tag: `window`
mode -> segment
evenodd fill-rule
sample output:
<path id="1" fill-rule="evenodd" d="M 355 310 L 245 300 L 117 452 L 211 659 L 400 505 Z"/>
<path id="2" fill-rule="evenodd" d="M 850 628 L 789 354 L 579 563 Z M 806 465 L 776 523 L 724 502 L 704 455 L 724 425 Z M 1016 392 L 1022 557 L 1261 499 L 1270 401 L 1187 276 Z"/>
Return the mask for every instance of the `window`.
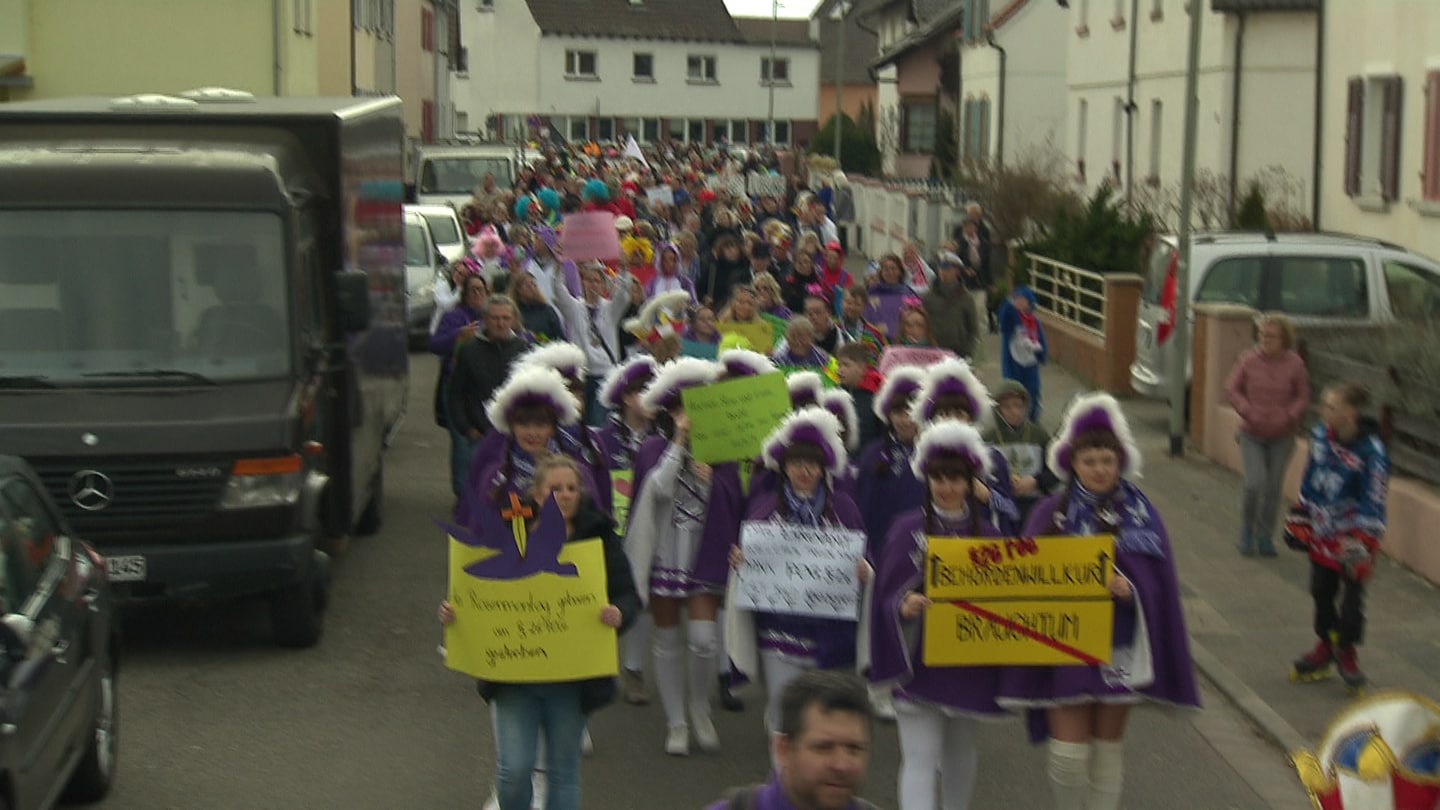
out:
<path id="1" fill-rule="evenodd" d="M 436 106 L 434 101 L 429 99 L 422 99 L 421 104 L 422 108 L 421 133 L 422 143 L 433 143 L 436 136 Z"/>
<path id="2" fill-rule="evenodd" d="M 1370 314 L 1364 262 L 1359 259 L 1303 256 L 1301 257 L 1275 257 L 1279 289 L 1279 310 L 1293 315 L 1333 317 L 1364 317 Z"/>
<path id="3" fill-rule="evenodd" d="M 1399 76 L 1350 77 L 1347 85 L 1345 164 L 1345 191 L 1351 197 L 1378 199 L 1386 202 L 1398 199 L 1401 108 L 1403 83 Z"/>
<path id="4" fill-rule="evenodd" d="M 715 56 L 691 55 L 687 57 L 687 79 L 692 82 L 717 82 L 716 65 L 716 60 Z"/>
<path id="5" fill-rule="evenodd" d="M 1401 321 L 1429 325 L 1440 319 L 1440 279 L 1434 273 L 1392 260 L 1384 263 L 1385 281 L 1391 310 L 1395 317 Z"/>
<path id="6" fill-rule="evenodd" d="M 747 121 L 743 120 L 735 120 L 730 122 L 730 130 L 729 139 L 734 143 L 749 143 L 750 139 L 749 126 Z"/>
<path id="7" fill-rule="evenodd" d="M 654 81 L 653 54 L 649 53 L 640 53 L 638 52 L 633 54 L 633 59 L 632 78 L 636 81 Z"/>
<path id="8" fill-rule="evenodd" d="M 686 140 L 686 121 L 683 119 L 669 119 L 667 122 L 667 134 L 670 139 L 678 142 L 682 142 Z"/>
<path id="9" fill-rule="evenodd" d="M 934 150 L 938 111 L 936 103 L 933 99 L 920 101 L 902 101 L 902 118 L 903 148 L 906 153 L 932 154 Z"/>
<path id="10" fill-rule="evenodd" d="M 464 75 L 468 75 L 468 48 L 461 46 L 458 51 L 457 57 L 455 61 L 455 69 L 458 74 Z"/>
<path id="11" fill-rule="evenodd" d="M 1211 266 L 1194 298 L 1197 303 L 1215 302 L 1240 304 L 1253 307 L 1259 306 L 1263 257 L 1254 256 L 1221 260 Z"/>
<path id="12" fill-rule="evenodd" d="M 312 0 L 293 0 L 293 15 L 294 19 L 293 30 L 297 33 L 313 35 L 312 18 Z"/>
<path id="13" fill-rule="evenodd" d="M 1425 200 L 1440 200 L 1440 71 L 1430 71 L 1426 78 L 1426 102 L 1424 132 L 1422 178 L 1422 195 Z"/>
<path id="14" fill-rule="evenodd" d="M 1163 122 L 1163 102 L 1159 99 L 1153 99 L 1151 107 L 1149 168 L 1149 177 L 1155 184 L 1159 183 Z"/>
<path id="15" fill-rule="evenodd" d="M 769 57 L 763 57 L 761 61 L 761 84 L 769 84 L 773 80 L 775 84 L 790 85 L 789 68 L 789 58 L 780 58 L 774 59 L 773 66 Z"/>
<path id="16" fill-rule="evenodd" d="M 479 0 L 478 5 L 478 10 L 483 11 L 494 11 L 494 0 Z"/>
<path id="17" fill-rule="evenodd" d="M 1114 0 L 1114 7 L 1111 22 L 1113 27 L 1118 29 L 1123 28 L 1126 23 L 1126 13 L 1129 0 Z"/>
<path id="18" fill-rule="evenodd" d="M 689 142 L 696 143 L 701 143 L 705 142 L 705 122 L 700 119 L 689 119 L 687 123 L 687 138 Z"/>
<path id="19" fill-rule="evenodd" d="M 966 8 L 962 15 L 963 32 L 966 39 L 973 40 L 984 37 L 990 21 L 989 0 L 966 0 Z"/>
<path id="20" fill-rule="evenodd" d="M 589 141 L 588 119 L 583 117 L 571 117 L 569 120 L 569 140 L 574 141 Z"/>
<path id="21" fill-rule="evenodd" d="M 432 10 L 427 8 L 422 8 L 421 33 L 421 42 L 422 50 L 426 52 L 433 52 L 435 48 L 434 14 Z"/>
<path id="22" fill-rule="evenodd" d="M 596 52 L 592 51 L 569 50 L 565 51 L 565 77 L 570 78 L 594 78 L 597 74 L 597 63 Z"/>
<path id="23" fill-rule="evenodd" d="M 1164 13 L 1164 0 L 1152 0 L 1150 15 L 1150 19 L 1155 22 L 1163 21 Z"/>
<path id="24" fill-rule="evenodd" d="M 1083 36 L 1089 33 L 1088 21 L 1089 17 L 1089 0 L 1079 0 L 1076 4 L 1076 11 L 1077 21 L 1076 32 Z"/>
<path id="25" fill-rule="evenodd" d="M 962 131 L 963 137 L 961 145 L 962 155 L 965 159 L 982 161 L 987 159 L 989 154 L 989 126 L 990 102 L 988 98 L 975 99 L 971 98 L 966 101 L 962 111 L 963 117 Z"/>
<path id="26" fill-rule="evenodd" d="M 1112 142 L 1111 171 L 1116 181 L 1120 181 L 1120 170 L 1125 139 L 1125 123 L 1126 106 L 1124 98 L 1116 96 L 1113 101 L 1112 120 Z"/>
<path id="27" fill-rule="evenodd" d="M 609 117 L 596 118 L 596 126 L 594 139 L 602 142 L 615 140 L 615 136 L 614 119 Z"/>
<path id="28" fill-rule="evenodd" d="M 641 141 L 648 143 L 658 142 L 661 138 L 660 118 L 644 118 L 642 122 L 641 130 L 642 134 Z"/>
<path id="29" fill-rule="evenodd" d="M 1088 100 L 1080 99 L 1078 103 L 1077 120 L 1077 141 L 1076 150 L 1077 172 L 1082 181 L 1085 175 L 1085 160 L 1087 144 L 1088 112 Z"/>
<path id="30" fill-rule="evenodd" d="M 775 132 L 774 143 L 779 144 L 788 144 L 791 139 L 791 126 L 789 121 L 776 120 L 775 123 Z"/>

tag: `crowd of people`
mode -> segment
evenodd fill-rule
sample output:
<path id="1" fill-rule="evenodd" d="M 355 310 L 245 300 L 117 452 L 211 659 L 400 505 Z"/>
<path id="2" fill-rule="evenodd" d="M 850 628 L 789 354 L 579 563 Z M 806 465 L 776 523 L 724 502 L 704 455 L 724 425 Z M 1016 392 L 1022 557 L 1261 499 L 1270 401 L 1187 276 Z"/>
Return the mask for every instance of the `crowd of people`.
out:
<path id="1" fill-rule="evenodd" d="M 782 193 L 751 199 L 726 179 L 776 168 L 770 155 L 691 151 L 609 162 L 552 154 L 505 191 L 486 183 L 463 213 L 476 247 L 452 267 L 449 307 L 435 325 L 430 347 L 442 360 L 434 417 L 451 434 L 456 523 L 470 526 L 478 511 L 518 500 L 558 503 L 570 539 L 602 539 L 610 598 L 595 620 L 622 632 L 618 683 L 481 684 L 495 720 L 499 753 L 495 804 L 502 810 L 579 807 L 578 758 L 590 742 L 583 717 L 613 699 L 644 705 L 652 683 L 667 722 L 656 748 L 674 757 L 722 749 L 711 706 L 744 711 L 738 683 L 760 682 L 766 698 L 753 742 L 769 739 L 774 771 L 764 786 L 725 806 L 855 808 L 872 713 L 894 718 L 903 759 L 898 787 L 901 810 L 967 807 L 977 778 L 977 742 L 986 721 L 1016 716 L 1038 744 L 1058 810 L 1119 807 L 1127 716 L 1135 705 L 1199 706 L 1171 547 L 1161 515 L 1135 482 L 1141 459 L 1123 411 L 1109 394 L 1086 394 L 1070 402 L 1053 437 L 1039 426 L 1039 367 L 1048 351 L 1031 292 L 1022 288 L 996 299 L 983 217 L 977 208 L 929 260 L 917 245 L 878 259 L 861 279 L 852 277 L 834 218 L 845 203 L 843 175 L 812 189 L 790 177 Z M 932 537 L 1087 536 L 1113 534 L 1114 651 L 1107 665 L 931 667 L 918 643 L 929 605 L 920 565 Z M 744 561 L 743 525 L 753 521 L 863 532 L 866 544 L 853 572 L 867 608 L 853 619 L 821 619 L 726 606 Z M 693 457 L 686 389 L 784 372 L 793 412 L 766 437 L 759 458 L 711 465 Z M 609 262 L 566 262 L 561 236 L 566 215 L 589 210 L 613 213 L 623 253 Z M 720 324 L 756 322 L 764 313 L 784 322 L 783 338 L 764 354 L 721 330 Z M 950 359 L 878 370 L 880 353 L 892 345 L 949 349 Z M 973 366 L 985 329 L 999 330 L 1003 379 L 987 387 Z M 864 317 L 869 297 L 899 291 L 906 300 L 894 335 Z M 1274 507 L 1264 506 L 1248 524 L 1241 551 L 1270 549 L 1255 533 Z M 816 673 L 851 672 L 869 680 L 860 692 Z M 628 509 L 616 510 L 615 473 L 628 472 Z M 442 602 L 440 621 L 454 622 L 455 612 Z"/>

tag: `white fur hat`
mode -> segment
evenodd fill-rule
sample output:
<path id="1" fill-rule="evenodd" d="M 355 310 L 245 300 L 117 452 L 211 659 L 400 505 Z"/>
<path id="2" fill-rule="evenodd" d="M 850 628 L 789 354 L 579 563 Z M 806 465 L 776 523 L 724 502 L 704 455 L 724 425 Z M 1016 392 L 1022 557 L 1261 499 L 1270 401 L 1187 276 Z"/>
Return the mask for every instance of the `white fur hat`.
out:
<path id="1" fill-rule="evenodd" d="M 551 368 L 537 365 L 516 368 L 509 378 L 495 393 L 486 407 L 486 415 L 493 427 L 505 435 L 512 435 L 510 416 L 517 407 L 528 405 L 543 405 L 554 409 L 558 425 L 574 425 L 579 419 L 579 405 L 560 373 Z"/>
<path id="2" fill-rule="evenodd" d="M 820 403 L 820 397 L 824 387 L 823 380 L 817 372 L 811 371 L 800 371 L 789 374 L 786 380 L 793 407 L 797 409 Z"/>
<path id="3" fill-rule="evenodd" d="M 858 449 L 859 439 L 859 429 L 858 418 L 853 397 L 849 392 L 839 388 L 829 388 L 822 392 L 820 404 L 828 412 L 835 416 L 841 425 L 845 448 L 852 453 Z"/>
<path id="4" fill-rule="evenodd" d="M 576 344 L 563 341 L 556 341 L 536 346 L 518 357 L 514 366 L 515 370 L 529 366 L 539 366 L 553 369 L 572 382 L 583 382 L 586 376 L 587 360 L 584 350 Z"/>
<path id="5" fill-rule="evenodd" d="M 757 376 L 775 371 L 775 365 L 768 357 L 752 350 L 741 348 L 731 348 L 720 352 L 717 359 L 722 367 L 722 375 L 727 378 Z"/>
<path id="6" fill-rule="evenodd" d="M 897 400 L 908 401 L 919 393 L 925 382 L 925 373 L 923 368 L 916 366 L 900 366 L 892 369 L 886 377 L 884 382 L 873 398 L 872 410 L 878 419 L 888 424 L 889 413 L 898 404 Z"/>
<path id="7" fill-rule="evenodd" d="M 616 409 L 621 407 L 625 390 L 638 383 L 646 386 L 654 378 L 660 366 L 650 355 L 638 355 L 611 369 L 605 378 L 598 393 L 598 401 L 607 409 Z"/>
<path id="8" fill-rule="evenodd" d="M 1127 420 L 1117 400 L 1108 393 L 1093 392 L 1076 396 L 1067 407 L 1055 440 L 1050 446 L 1047 461 L 1048 468 L 1060 479 L 1069 479 L 1072 474 L 1072 447 L 1076 438 L 1082 433 L 1095 429 L 1108 430 L 1114 434 L 1121 447 L 1120 470 L 1122 476 L 1140 477 L 1142 458 Z"/>
<path id="9" fill-rule="evenodd" d="M 936 456 L 944 454 L 962 456 L 970 463 L 978 475 L 989 476 L 993 470 L 990 450 L 974 427 L 956 420 L 941 420 L 924 428 L 919 435 L 912 460 L 912 469 L 917 479 L 925 481 L 925 467 Z"/>
<path id="10" fill-rule="evenodd" d="M 702 386 L 717 382 L 721 368 L 717 363 L 699 358 L 681 356 L 660 367 L 655 377 L 642 395 L 641 404 L 648 412 L 655 413 L 666 410 L 681 404 L 681 392 L 687 388 Z"/>
<path id="11" fill-rule="evenodd" d="M 951 358 L 941 361 L 928 367 L 925 372 L 925 383 L 916 397 L 912 410 L 912 416 L 916 423 L 923 426 L 935 421 L 936 400 L 941 397 L 955 395 L 963 396 L 967 400 L 972 422 L 980 431 L 988 429 L 993 423 L 993 403 L 988 391 L 976 376 L 968 363 L 963 360 Z"/>
<path id="12" fill-rule="evenodd" d="M 839 475 L 845 468 L 848 458 L 840 436 L 841 424 L 833 414 L 820 407 L 809 407 L 791 413 L 763 441 L 762 458 L 767 469 L 780 471 L 786 451 L 795 443 L 808 441 L 817 444 L 824 455 L 826 471 L 832 475 Z"/>

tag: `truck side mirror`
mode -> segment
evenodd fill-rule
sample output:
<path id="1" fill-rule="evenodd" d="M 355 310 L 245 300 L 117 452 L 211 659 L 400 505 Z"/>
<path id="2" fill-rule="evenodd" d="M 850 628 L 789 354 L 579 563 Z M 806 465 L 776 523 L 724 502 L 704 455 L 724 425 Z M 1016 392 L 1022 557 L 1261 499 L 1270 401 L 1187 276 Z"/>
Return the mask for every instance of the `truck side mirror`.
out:
<path id="1" fill-rule="evenodd" d="M 367 275 L 363 271 L 353 270 L 345 270 L 336 274 L 337 304 L 338 323 L 342 331 L 346 333 L 362 331 L 370 326 L 371 314 Z"/>

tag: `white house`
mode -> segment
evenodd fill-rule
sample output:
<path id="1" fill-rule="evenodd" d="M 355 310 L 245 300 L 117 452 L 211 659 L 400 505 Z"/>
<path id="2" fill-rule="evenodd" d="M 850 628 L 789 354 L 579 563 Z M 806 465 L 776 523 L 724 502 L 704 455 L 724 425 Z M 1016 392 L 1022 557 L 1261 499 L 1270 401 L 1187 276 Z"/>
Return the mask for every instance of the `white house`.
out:
<path id="1" fill-rule="evenodd" d="M 1178 198 L 1184 130 L 1184 91 L 1190 8 L 1198 3 L 1203 13 L 1198 92 L 1197 172 L 1202 190 L 1197 195 L 1197 221 L 1219 227 L 1229 223 L 1226 213 L 1246 193 L 1248 181 L 1264 176 L 1271 195 L 1266 204 L 1305 218 L 1311 217 L 1315 174 L 1319 0 L 1068 0 L 1068 84 L 1066 152 L 1074 161 L 1075 180 L 1090 190 L 1107 180 L 1125 195 L 1166 213 Z"/>
<path id="2" fill-rule="evenodd" d="M 454 101 L 465 132 L 477 130 L 490 137 L 518 137 L 538 118 L 572 140 L 614 140 L 631 133 L 642 143 L 667 139 L 709 142 L 724 137 L 736 142 L 765 142 L 772 108 L 777 143 L 807 143 L 817 129 L 820 50 L 817 42 L 779 39 L 772 67 L 770 42 L 747 38 L 720 0 L 498 0 L 475 0 L 462 4 L 461 34 L 466 50 L 468 71 L 455 81 Z"/>
<path id="3" fill-rule="evenodd" d="M 1360 0 L 1328 0 L 1324 20 L 1324 85 L 1319 224 L 1326 229 L 1347 231 L 1389 240 L 1432 257 L 1440 257 L 1440 5 L 1430 0 L 1398 0 L 1381 4 Z"/>
<path id="4" fill-rule="evenodd" d="M 876 106 L 876 134 L 885 174 L 903 177 L 925 177 L 930 174 L 942 119 L 949 113 L 953 122 L 958 107 L 954 40 L 963 5 L 956 0 L 869 0 L 852 11 L 861 25 L 877 33 L 878 52 L 869 61 L 877 81 Z"/>
<path id="5" fill-rule="evenodd" d="M 1022 156 L 1037 150 L 1058 149 L 1063 141 L 1065 120 L 1067 27 L 1065 16 L 1050 0 L 1012 0 L 998 4 L 985 0 L 966 0 L 962 22 L 959 67 L 962 99 L 959 146 L 962 158 L 1004 163 L 1007 157 Z"/>

